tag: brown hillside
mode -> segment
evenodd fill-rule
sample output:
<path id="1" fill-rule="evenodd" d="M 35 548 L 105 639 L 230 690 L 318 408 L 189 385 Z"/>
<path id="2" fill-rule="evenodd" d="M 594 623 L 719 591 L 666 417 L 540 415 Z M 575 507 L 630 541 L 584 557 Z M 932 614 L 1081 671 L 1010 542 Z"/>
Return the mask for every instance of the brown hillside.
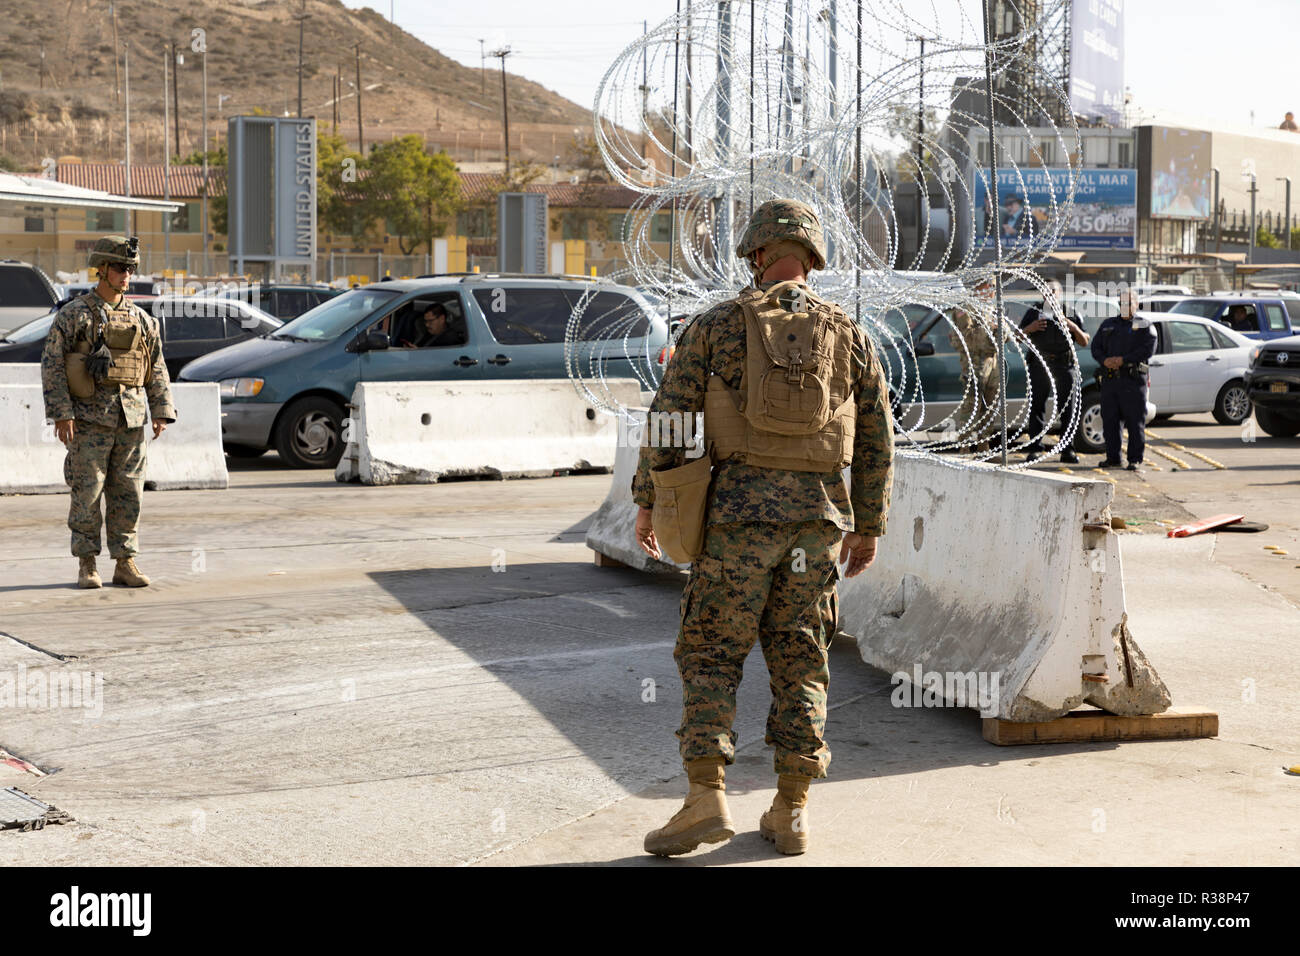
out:
<path id="1" fill-rule="evenodd" d="M 334 119 L 333 78 L 338 71 L 345 82 L 339 108 L 340 132 L 356 146 L 356 101 L 348 82 L 355 81 L 354 45 L 360 44 L 363 121 L 366 144 L 416 132 L 461 160 L 495 160 L 500 157 L 501 98 L 499 70 L 463 67 L 369 9 L 350 10 L 336 0 L 305 0 L 303 110 L 328 128 Z M 207 31 L 209 140 L 223 138 L 227 118 L 233 113 L 297 111 L 298 0 L 116 0 L 118 39 L 130 49 L 132 159 L 136 162 L 162 161 L 162 80 L 166 43 L 176 42 L 186 61 L 178 68 L 182 155 L 199 148 L 201 138 L 201 57 L 190 50 L 191 30 L 199 26 Z M 0 34 L 0 153 L 31 169 L 45 156 L 76 155 L 90 162 L 121 159 L 124 127 L 122 101 L 116 97 L 112 21 L 107 0 L 5 0 L 5 21 L 24 26 Z M 555 153 L 567 156 L 573 128 L 590 128 L 590 110 L 515 74 L 508 75 L 512 154 L 550 162 Z M 42 90 L 41 49 L 46 52 Z"/>

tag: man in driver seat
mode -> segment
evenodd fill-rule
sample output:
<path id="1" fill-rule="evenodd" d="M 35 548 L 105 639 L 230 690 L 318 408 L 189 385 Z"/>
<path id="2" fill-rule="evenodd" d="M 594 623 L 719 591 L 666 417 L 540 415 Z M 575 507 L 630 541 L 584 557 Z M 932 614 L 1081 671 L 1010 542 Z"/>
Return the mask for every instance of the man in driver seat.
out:
<path id="1" fill-rule="evenodd" d="M 413 338 L 403 342 L 404 348 L 422 348 L 451 346 L 463 344 L 463 336 L 456 330 L 451 328 L 448 312 L 442 304 L 434 303 L 425 308 L 422 318 L 422 323 L 413 333 Z"/>

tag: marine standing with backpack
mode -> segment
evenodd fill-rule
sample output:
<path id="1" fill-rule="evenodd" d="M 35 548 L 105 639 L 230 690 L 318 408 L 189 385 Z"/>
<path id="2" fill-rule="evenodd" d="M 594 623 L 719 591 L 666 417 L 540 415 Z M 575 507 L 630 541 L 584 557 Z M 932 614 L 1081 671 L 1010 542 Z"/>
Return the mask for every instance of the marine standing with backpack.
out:
<path id="1" fill-rule="evenodd" d="M 743 663 L 757 638 L 763 649 L 773 695 L 764 739 L 774 746 L 777 795 L 758 828 L 783 853 L 803 853 L 808 845 L 807 803 L 810 780 L 825 776 L 831 755 L 825 741 L 829 645 L 838 628 L 837 557 L 851 578 L 871 564 L 885 526 L 892 475 L 892 421 L 886 380 L 869 338 L 839 307 L 811 293 L 806 274 L 825 265 L 825 242 L 814 210 L 793 200 L 774 200 L 756 208 L 736 252 L 753 269 L 755 284 L 693 320 L 684 331 L 650 409 L 651 414 L 704 413 L 704 433 L 711 455 L 688 465 L 684 448 L 643 447 L 633 485 L 638 540 L 647 553 L 659 558 L 661 541 L 696 538 L 685 554 L 693 563 L 681 603 L 681 624 L 675 654 L 684 690 L 683 722 L 677 734 L 691 789 L 682 809 L 662 828 L 646 835 L 645 851 L 670 856 L 729 839 L 736 832 L 725 801 L 725 766 L 734 762 L 736 736 L 732 728 Z M 691 470 L 707 487 L 706 508 L 697 520 L 676 512 L 689 498 L 673 474 Z M 676 519 L 689 526 L 679 537 Z"/>

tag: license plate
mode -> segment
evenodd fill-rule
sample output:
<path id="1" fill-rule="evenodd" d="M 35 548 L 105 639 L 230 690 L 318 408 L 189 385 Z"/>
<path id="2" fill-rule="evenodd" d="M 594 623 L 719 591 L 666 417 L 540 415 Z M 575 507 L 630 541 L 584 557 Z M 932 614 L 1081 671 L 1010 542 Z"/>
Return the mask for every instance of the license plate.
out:
<path id="1" fill-rule="evenodd" d="M 1275 393 L 1286 393 L 1288 390 L 1288 383 L 1284 382 L 1274 382 L 1270 384 L 1270 392 Z"/>

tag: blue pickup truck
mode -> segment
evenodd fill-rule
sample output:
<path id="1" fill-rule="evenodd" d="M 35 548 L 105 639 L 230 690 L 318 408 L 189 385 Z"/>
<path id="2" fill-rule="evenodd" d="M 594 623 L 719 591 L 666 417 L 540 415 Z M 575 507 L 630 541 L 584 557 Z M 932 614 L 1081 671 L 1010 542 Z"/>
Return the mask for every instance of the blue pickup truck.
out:
<path id="1" fill-rule="evenodd" d="M 1244 294 L 1240 296 L 1211 296 L 1186 298 L 1174 304 L 1168 311 L 1194 315 L 1213 320 L 1250 338 L 1269 340 L 1293 335 L 1300 330 L 1300 297 L 1286 297 Z"/>

